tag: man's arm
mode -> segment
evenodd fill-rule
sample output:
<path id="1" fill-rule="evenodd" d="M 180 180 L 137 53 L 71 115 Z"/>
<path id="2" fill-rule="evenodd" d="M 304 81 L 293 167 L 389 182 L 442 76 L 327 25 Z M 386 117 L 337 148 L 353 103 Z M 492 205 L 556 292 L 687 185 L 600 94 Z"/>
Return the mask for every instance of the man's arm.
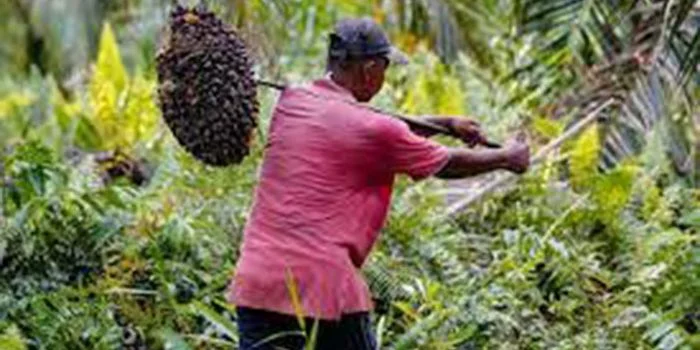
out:
<path id="1" fill-rule="evenodd" d="M 395 174 L 405 174 L 416 180 L 431 176 L 450 179 L 467 177 L 499 169 L 503 169 L 518 173 L 526 171 L 529 164 L 529 149 L 522 134 L 517 137 L 506 142 L 502 148 L 496 149 L 449 149 L 414 133 L 410 131 L 407 125 L 391 118 L 382 118 L 383 122 L 376 129 L 375 135 L 377 154 L 381 154 L 382 163 L 381 167 L 388 169 Z"/>
<path id="2" fill-rule="evenodd" d="M 516 173 L 523 173 L 528 170 L 530 158 L 529 148 L 527 144 L 520 140 L 510 140 L 503 148 L 499 149 L 472 150 L 466 149 L 451 149 L 449 155 L 449 162 L 434 176 L 444 179 L 453 179 L 469 177 L 485 173 L 496 170 L 507 170 Z"/>

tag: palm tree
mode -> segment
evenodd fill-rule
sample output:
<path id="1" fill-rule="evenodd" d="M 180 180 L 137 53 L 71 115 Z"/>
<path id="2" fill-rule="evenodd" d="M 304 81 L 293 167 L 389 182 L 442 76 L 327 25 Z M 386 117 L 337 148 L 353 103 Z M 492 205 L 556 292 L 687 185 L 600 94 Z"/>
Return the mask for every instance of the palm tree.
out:
<path id="1" fill-rule="evenodd" d="M 533 90 L 548 94 L 556 100 L 555 112 L 562 113 L 568 110 L 598 105 L 611 97 L 618 102 L 602 113 L 598 123 L 603 144 L 601 162 L 602 168 L 610 168 L 629 156 L 638 154 L 646 142 L 646 136 L 658 126 L 666 135 L 667 151 L 679 173 L 687 176 L 694 172 L 692 141 L 697 142 L 692 114 L 696 109 L 700 76 L 700 2 L 693 0 L 616 1 L 610 0 L 525 0 L 518 3 L 519 35 L 534 36 L 536 53 L 529 65 L 520 68 L 515 78 L 527 75 L 538 77 L 534 83 L 550 81 L 550 86 Z"/>

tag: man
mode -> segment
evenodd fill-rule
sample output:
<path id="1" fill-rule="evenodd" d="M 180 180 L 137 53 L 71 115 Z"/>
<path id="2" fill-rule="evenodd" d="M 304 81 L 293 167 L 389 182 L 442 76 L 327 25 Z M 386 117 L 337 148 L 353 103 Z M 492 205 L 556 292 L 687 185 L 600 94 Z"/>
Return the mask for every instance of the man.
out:
<path id="1" fill-rule="evenodd" d="M 529 147 L 518 140 L 509 141 L 502 149 L 449 149 L 424 137 L 430 135 L 424 130 L 412 130 L 402 121 L 373 111 L 359 104 L 370 101 L 380 90 L 384 81 L 384 74 L 390 63 L 401 64 L 406 62 L 405 56 L 391 46 L 384 32 L 368 18 L 339 21 L 331 38 L 328 59 L 329 75 L 306 86 L 284 90 L 273 114 L 260 180 L 244 235 L 235 278 L 232 282 L 229 300 L 237 305 L 241 349 L 301 349 L 318 319 L 318 332 L 314 340 L 317 349 L 372 349 L 376 347 L 369 321 L 372 306 L 370 293 L 359 270 L 369 253 L 386 218 L 395 175 L 404 174 L 416 180 L 434 176 L 441 178 L 462 178 L 500 169 L 521 173 L 529 167 Z M 477 124 L 462 118 L 429 118 L 433 122 L 451 128 L 471 145 L 485 141 Z"/>

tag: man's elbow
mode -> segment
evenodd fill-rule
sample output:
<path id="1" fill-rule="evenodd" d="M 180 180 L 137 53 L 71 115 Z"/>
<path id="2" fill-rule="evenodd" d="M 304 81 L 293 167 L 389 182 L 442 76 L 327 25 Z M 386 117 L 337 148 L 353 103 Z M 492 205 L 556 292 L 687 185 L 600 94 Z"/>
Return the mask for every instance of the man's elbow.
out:
<path id="1" fill-rule="evenodd" d="M 454 159 L 451 155 L 448 161 L 435 175 L 436 178 L 443 179 L 458 179 L 464 177 L 463 171 L 456 163 Z"/>
<path id="2" fill-rule="evenodd" d="M 442 169 L 436 173 L 435 177 L 442 179 L 458 179 L 471 176 L 475 168 L 470 156 L 471 151 L 455 150 L 451 150 L 448 161 Z"/>

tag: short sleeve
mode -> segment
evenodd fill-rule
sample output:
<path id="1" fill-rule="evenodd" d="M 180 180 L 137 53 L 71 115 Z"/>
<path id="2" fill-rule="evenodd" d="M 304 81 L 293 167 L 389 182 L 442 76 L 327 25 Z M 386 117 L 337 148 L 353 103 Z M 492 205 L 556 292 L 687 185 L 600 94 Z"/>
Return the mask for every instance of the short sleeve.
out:
<path id="1" fill-rule="evenodd" d="M 384 146 L 386 160 L 391 170 L 395 173 L 408 175 L 414 180 L 420 180 L 436 174 L 447 164 L 449 157 L 448 149 L 444 146 L 412 132 L 408 126 L 401 121 L 393 120 L 386 120 L 383 125 L 380 137 Z"/>

